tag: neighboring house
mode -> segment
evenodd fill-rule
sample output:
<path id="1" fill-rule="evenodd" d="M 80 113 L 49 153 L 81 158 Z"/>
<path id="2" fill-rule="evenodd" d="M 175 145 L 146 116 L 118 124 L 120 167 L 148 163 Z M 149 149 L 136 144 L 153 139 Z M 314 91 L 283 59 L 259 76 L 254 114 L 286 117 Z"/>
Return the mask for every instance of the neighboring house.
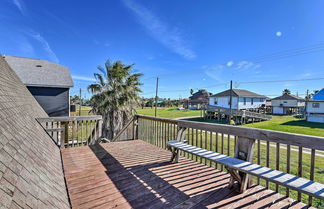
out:
<path id="1" fill-rule="evenodd" d="M 199 109 L 203 106 L 207 104 L 208 104 L 209 97 L 213 94 L 204 89 L 200 89 L 191 96 L 189 98 L 189 106 L 191 107 L 195 107 Z"/>
<path id="2" fill-rule="evenodd" d="M 324 89 L 323 89 L 313 96 L 312 100 L 308 101 L 306 105 L 307 121 L 312 122 L 324 123 Z"/>
<path id="3" fill-rule="evenodd" d="M 285 115 L 298 114 L 303 112 L 305 107 L 305 99 L 299 97 L 294 95 L 288 94 L 283 94 L 283 95 L 272 99 L 271 101 L 272 105 L 272 114 L 283 115 Z"/>
<path id="4" fill-rule="evenodd" d="M 69 116 L 70 112 L 70 100 L 69 89 L 73 86 L 73 82 L 68 68 L 45 60 L 36 59 L 19 57 L 11 56 L 3 56 L 9 65 L 15 72 L 24 84 L 49 116 Z"/>
<path id="5" fill-rule="evenodd" d="M 266 103 L 266 96 L 260 95 L 256 93 L 247 90 L 239 89 L 232 89 L 232 109 L 240 110 L 247 109 L 256 109 L 262 107 L 264 107 Z M 221 92 L 214 95 L 210 96 L 209 101 L 209 105 L 224 108 L 230 108 L 230 100 L 231 90 L 228 90 Z"/>

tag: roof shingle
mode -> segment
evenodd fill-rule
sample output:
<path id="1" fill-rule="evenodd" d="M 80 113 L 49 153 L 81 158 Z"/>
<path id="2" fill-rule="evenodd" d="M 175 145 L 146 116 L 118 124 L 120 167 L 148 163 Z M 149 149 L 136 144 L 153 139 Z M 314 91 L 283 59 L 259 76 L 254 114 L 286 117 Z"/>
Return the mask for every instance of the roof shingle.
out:
<path id="1" fill-rule="evenodd" d="M 240 97 L 244 97 L 261 98 L 266 98 L 266 96 L 255 93 L 247 90 L 239 89 L 232 89 L 232 96 Z M 219 97 L 230 96 L 230 91 L 231 91 L 230 89 L 213 95 L 210 97 Z"/>
<path id="2" fill-rule="evenodd" d="M 73 82 L 68 68 L 64 66 L 60 65 L 44 60 L 30 58 L 26 58 L 13 56 L 3 56 L 9 65 L 15 72 L 22 81 L 26 86 L 50 87 L 68 88 L 73 87 Z"/>

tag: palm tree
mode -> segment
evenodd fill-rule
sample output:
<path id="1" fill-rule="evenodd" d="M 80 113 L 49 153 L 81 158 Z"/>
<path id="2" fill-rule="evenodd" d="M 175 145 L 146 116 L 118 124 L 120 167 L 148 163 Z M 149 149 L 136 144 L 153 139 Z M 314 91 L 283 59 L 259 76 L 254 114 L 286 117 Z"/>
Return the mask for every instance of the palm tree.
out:
<path id="1" fill-rule="evenodd" d="M 287 94 L 290 95 L 291 93 L 292 92 L 288 89 L 284 89 L 283 92 L 283 94 Z"/>
<path id="2" fill-rule="evenodd" d="M 135 108 L 139 103 L 140 99 L 139 94 L 141 91 L 140 86 L 142 85 L 139 80 L 142 75 L 141 73 L 132 73 L 132 69 L 133 65 L 124 65 L 121 61 L 117 61 L 111 64 L 108 60 L 105 64 L 105 68 L 98 66 L 100 73 L 93 73 L 97 82 L 88 86 L 88 91 L 92 93 L 91 102 L 93 106 L 92 113 L 102 115 L 103 119 L 103 123 L 102 136 L 110 140 L 114 137 L 131 118 L 135 112 Z"/>

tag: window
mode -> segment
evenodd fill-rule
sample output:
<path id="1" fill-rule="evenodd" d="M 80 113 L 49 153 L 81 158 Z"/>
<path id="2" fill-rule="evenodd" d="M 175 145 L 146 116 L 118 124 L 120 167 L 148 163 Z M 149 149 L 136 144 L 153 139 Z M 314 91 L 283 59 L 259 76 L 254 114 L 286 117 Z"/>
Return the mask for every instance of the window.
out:
<path id="1" fill-rule="evenodd" d="M 287 101 L 282 102 L 285 103 L 287 103 Z"/>
<path id="2" fill-rule="evenodd" d="M 312 107 L 315 108 L 319 108 L 319 103 L 312 103 Z"/>
<path id="3" fill-rule="evenodd" d="M 246 98 L 243 98 L 243 102 L 245 106 L 246 104 Z"/>
<path id="4" fill-rule="evenodd" d="M 214 104 L 217 105 L 218 103 L 218 98 L 214 98 Z"/>
<path id="5" fill-rule="evenodd" d="M 251 105 L 253 105 L 253 98 L 251 98 Z"/>

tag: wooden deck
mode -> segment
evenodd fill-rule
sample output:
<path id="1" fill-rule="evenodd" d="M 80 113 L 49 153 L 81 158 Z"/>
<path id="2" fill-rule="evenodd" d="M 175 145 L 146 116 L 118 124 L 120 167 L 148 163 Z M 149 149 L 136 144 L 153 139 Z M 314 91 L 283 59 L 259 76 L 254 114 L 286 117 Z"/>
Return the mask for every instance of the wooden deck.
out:
<path id="1" fill-rule="evenodd" d="M 108 143 L 95 146 L 87 146 L 63 149 L 62 154 L 65 175 L 67 183 L 70 198 L 73 208 L 286 208 L 290 207 L 295 208 L 303 208 L 305 205 L 289 198 L 286 198 L 272 191 L 259 186 L 255 186 L 249 189 L 243 194 L 238 194 L 235 189 L 229 190 L 227 187 L 229 178 L 228 174 L 181 157 L 179 164 L 169 164 L 171 154 L 167 151 L 140 140 Z"/>

